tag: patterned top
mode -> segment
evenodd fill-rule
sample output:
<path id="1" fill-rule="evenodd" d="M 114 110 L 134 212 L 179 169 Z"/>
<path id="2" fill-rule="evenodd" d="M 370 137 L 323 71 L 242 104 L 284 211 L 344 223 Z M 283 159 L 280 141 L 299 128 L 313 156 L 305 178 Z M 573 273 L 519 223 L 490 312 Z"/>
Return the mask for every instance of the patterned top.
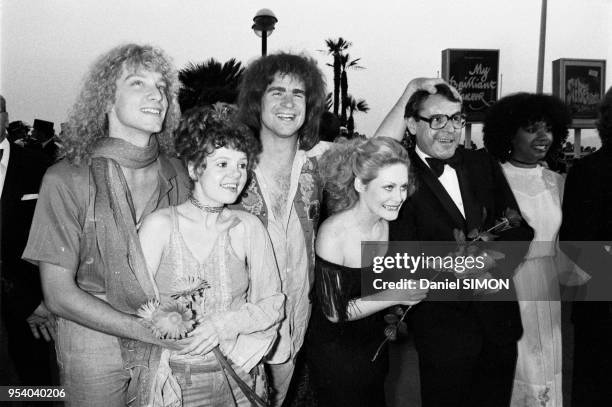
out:
<path id="1" fill-rule="evenodd" d="M 257 167 L 239 201 L 233 207 L 247 211 L 258 217 L 268 230 L 272 241 L 282 284 L 282 291 L 287 295 L 286 310 L 286 317 L 281 323 L 279 331 L 280 339 L 273 355 L 268 356 L 268 363 L 284 363 L 289 358 L 294 358 L 302 346 L 311 310 L 309 295 L 314 281 L 314 268 L 315 262 L 314 241 L 318 224 L 323 188 L 322 181 L 318 171 L 317 159 L 329 147 L 330 143 L 320 142 L 309 151 L 297 150 L 292 167 L 288 201 L 290 208 L 286 215 L 287 219 L 275 219 L 271 206 L 269 194 L 265 187 L 266 182 L 274 182 L 266 179 Z"/>
<path id="2" fill-rule="evenodd" d="M 238 214 L 234 224 L 219 235 L 207 259 L 200 264 L 186 244 L 179 229 L 177 207 L 171 207 L 170 211 L 173 224 L 168 246 L 164 252 L 155 278 L 162 302 L 178 291 L 181 280 L 191 277 L 201 278 L 206 281 L 211 288 L 204 290 L 204 301 L 209 320 L 214 325 L 219 336 L 221 350 L 235 364 L 247 372 L 257 365 L 273 344 L 276 337 L 279 322 L 282 316 L 284 297 L 280 292 L 280 283 L 273 256 L 271 245 L 260 222 L 255 218 L 246 213 Z M 247 262 L 238 258 L 231 245 L 229 231 L 242 221 L 246 225 L 248 245 Z M 185 361 L 192 363 L 202 362 L 202 357 L 172 355 L 171 359 Z M 214 357 L 210 352 L 204 359 Z"/>

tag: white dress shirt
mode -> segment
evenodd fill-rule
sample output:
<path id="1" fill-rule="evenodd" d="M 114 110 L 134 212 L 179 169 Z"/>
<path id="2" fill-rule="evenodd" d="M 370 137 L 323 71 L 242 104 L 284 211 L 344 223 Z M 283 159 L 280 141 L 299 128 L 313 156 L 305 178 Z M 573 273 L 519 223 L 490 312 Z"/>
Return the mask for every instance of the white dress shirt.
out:
<path id="1" fill-rule="evenodd" d="M 457 207 L 465 219 L 465 214 L 464 207 L 459 184 L 456 171 L 450 165 L 446 164 L 443 172 L 438 179 Z M 425 153 L 416 145 L 415 150 L 420 159 L 429 167 L 426 158 L 431 158 L 431 156 Z"/>
<path id="2" fill-rule="evenodd" d="M 8 164 L 10 152 L 10 145 L 9 141 L 5 138 L 0 144 L 0 150 L 4 150 L 3 153 L 2 158 L 0 161 L 0 197 L 3 190 L 5 180 L 6 172 Z"/>

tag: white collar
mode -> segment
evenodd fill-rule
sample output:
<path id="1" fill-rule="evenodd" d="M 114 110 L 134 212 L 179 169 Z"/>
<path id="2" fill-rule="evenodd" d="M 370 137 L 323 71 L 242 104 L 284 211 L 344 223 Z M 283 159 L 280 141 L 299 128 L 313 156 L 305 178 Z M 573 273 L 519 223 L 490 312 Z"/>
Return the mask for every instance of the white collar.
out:
<path id="1" fill-rule="evenodd" d="M 6 166 L 8 165 L 8 163 L 10 152 L 10 143 L 6 137 L 1 143 L 0 141 L 0 150 L 4 150 L 4 152 L 2 156 L 2 159 L 0 163 Z"/>
<path id="2" fill-rule="evenodd" d="M 419 145 L 415 145 L 415 151 L 416 153 L 427 166 L 431 168 L 428 163 L 426 159 L 427 158 L 431 158 L 431 156 L 422 151 L 418 146 Z"/>

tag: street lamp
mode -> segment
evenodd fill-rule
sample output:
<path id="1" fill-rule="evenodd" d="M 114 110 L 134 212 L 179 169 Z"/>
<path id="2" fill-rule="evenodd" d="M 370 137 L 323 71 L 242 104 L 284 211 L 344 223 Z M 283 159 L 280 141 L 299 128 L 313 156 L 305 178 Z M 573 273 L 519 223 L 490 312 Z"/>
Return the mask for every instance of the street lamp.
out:
<path id="1" fill-rule="evenodd" d="M 265 56 L 267 53 L 267 37 L 271 35 L 275 27 L 275 25 L 278 20 L 272 11 L 265 8 L 258 11 L 253 19 L 254 23 L 252 27 L 253 30 L 257 36 L 261 37 L 262 41 L 262 56 Z"/>

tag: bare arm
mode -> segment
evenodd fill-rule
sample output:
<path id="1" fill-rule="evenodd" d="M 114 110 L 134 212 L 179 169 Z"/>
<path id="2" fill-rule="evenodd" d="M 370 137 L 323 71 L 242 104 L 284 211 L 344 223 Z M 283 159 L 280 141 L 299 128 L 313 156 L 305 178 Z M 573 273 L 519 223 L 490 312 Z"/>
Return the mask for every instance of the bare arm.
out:
<path id="1" fill-rule="evenodd" d="M 352 299 L 348 303 L 346 311 L 346 321 L 358 320 L 395 305 L 413 305 L 424 299 L 427 293 L 428 289 L 403 290 L 401 301 L 398 297 L 398 293 L 393 290 L 385 290 L 369 296 Z M 346 264 L 345 259 L 344 234 L 342 230 L 338 228 L 338 223 L 325 221 L 321 226 L 316 242 L 316 251 L 318 256 L 333 264 L 342 265 Z M 317 294 L 328 298 L 330 292 L 341 291 L 345 290 L 341 274 L 332 274 L 326 275 L 326 271 L 321 270 L 322 275 L 318 275 L 315 284 L 319 284 Z M 324 307 L 326 318 L 332 322 L 340 322 L 338 311 L 331 303 L 329 307 Z M 354 256 L 354 253 L 346 253 L 347 257 Z"/>
<path id="2" fill-rule="evenodd" d="M 420 289 L 405 290 L 403 295 L 405 299 L 400 301 L 396 299 L 386 299 L 391 297 L 396 298 L 398 293 L 390 292 L 393 290 L 387 290 L 370 296 L 358 298 L 350 301 L 347 310 L 347 321 L 351 321 L 358 320 L 395 305 L 413 305 L 418 303 L 425 298 L 428 290 Z M 338 314 L 325 315 L 333 323 L 339 322 Z"/>
<path id="3" fill-rule="evenodd" d="M 41 262 L 40 266 L 41 280 L 45 299 L 45 303 L 52 312 L 57 315 L 96 330 L 115 336 L 129 338 L 160 345 L 164 344 L 159 340 L 145 327 L 139 323 L 137 317 L 120 312 L 102 300 L 80 289 L 75 282 L 75 272 L 59 266 L 47 263 Z"/>
<path id="4" fill-rule="evenodd" d="M 165 209 L 163 210 L 155 211 L 144 219 L 138 233 L 143 255 L 150 275 L 154 278 L 156 275 L 161 261 L 162 255 L 167 246 L 172 228 L 172 222 L 170 216 L 169 210 Z"/>
<path id="5" fill-rule="evenodd" d="M 405 108 L 410 98 L 416 91 L 425 90 L 432 94 L 436 93 L 435 85 L 447 82 L 440 78 L 415 78 L 408 83 L 403 93 L 379 126 L 373 137 L 390 137 L 398 141 L 402 140 L 404 136 L 406 128 L 404 117 Z M 451 87 L 452 90 L 457 91 Z"/>

